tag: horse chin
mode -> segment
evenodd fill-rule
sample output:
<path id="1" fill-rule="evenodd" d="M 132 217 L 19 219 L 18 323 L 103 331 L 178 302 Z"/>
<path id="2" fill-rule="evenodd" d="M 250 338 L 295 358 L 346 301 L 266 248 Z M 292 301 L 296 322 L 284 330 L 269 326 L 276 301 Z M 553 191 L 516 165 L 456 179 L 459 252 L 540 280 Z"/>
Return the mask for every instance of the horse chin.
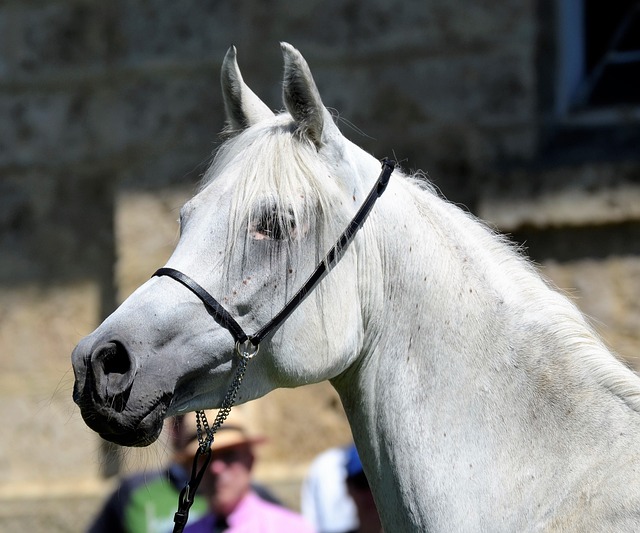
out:
<path id="1" fill-rule="evenodd" d="M 145 447 L 156 441 L 160 435 L 163 428 L 163 424 L 169 401 L 160 401 L 140 419 L 129 416 L 125 413 L 119 413 L 106 409 L 96 409 L 92 406 L 84 406 L 80 402 L 80 410 L 85 423 L 105 440 L 122 446 L 135 447 Z"/>

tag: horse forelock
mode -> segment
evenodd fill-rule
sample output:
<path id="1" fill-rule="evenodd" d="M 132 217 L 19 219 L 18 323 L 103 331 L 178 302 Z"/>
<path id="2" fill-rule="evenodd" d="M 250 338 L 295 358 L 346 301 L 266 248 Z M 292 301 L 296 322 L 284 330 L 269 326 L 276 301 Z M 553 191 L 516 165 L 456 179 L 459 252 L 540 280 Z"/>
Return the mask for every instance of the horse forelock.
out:
<path id="1" fill-rule="evenodd" d="M 341 198 L 345 193 L 340 179 L 332 175 L 328 165 L 318 156 L 317 147 L 302 136 L 289 116 L 284 113 L 271 121 L 253 126 L 222 144 L 217 151 L 212 164 L 203 179 L 201 190 L 215 180 L 233 179 L 233 191 L 230 209 L 231 215 L 225 251 L 226 257 L 231 257 L 238 246 L 242 247 L 250 237 L 247 229 L 263 210 L 271 210 L 282 224 L 298 229 L 296 233 L 283 243 L 290 248 L 289 258 L 301 257 L 299 247 L 307 230 L 312 228 L 317 241 L 313 245 L 316 260 L 323 256 L 331 242 L 342 229 Z"/>

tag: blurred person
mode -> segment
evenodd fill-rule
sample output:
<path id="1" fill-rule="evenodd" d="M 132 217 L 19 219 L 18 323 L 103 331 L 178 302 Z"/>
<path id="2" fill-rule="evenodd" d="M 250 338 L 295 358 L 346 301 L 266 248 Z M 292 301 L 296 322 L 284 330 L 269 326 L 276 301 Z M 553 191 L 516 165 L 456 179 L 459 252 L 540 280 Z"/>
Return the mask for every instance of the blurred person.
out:
<path id="1" fill-rule="evenodd" d="M 235 409 L 216 434 L 212 447 L 211 458 L 201 482 L 200 491 L 207 501 L 209 509 L 208 514 L 187 526 L 183 533 L 311 533 L 315 530 L 301 515 L 260 498 L 252 486 L 252 470 L 255 460 L 254 447 L 265 441 L 264 437 L 251 435 Z M 189 451 L 195 453 L 198 445 L 195 441 Z"/>
<path id="2" fill-rule="evenodd" d="M 312 462 L 302 485 L 301 494 L 301 508 L 303 516 L 316 528 L 319 533 L 342 533 L 356 530 L 358 526 L 358 518 L 356 506 L 348 491 L 346 483 L 347 467 L 351 446 L 331 448 L 319 454 Z"/>
<path id="3" fill-rule="evenodd" d="M 178 507 L 179 494 L 189 479 L 197 443 L 196 420 L 194 412 L 167 420 L 166 429 L 169 433 L 169 444 L 172 450 L 171 461 L 167 467 L 158 471 L 137 473 L 123 478 L 117 488 L 109 497 L 88 529 L 88 533 L 170 533 L 173 529 L 174 523 L 173 519 Z M 189 513 L 189 523 L 193 522 L 206 513 L 208 509 L 207 500 L 198 492 Z M 262 487 L 256 487 L 256 491 L 265 499 L 277 503 L 276 499 Z M 216 411 L 206 411 L 208 420 L 215 420 Z"/>
<path id="4" fill-rule="evenodd" d="M 355 444 L 347 449 L 346 476 L 346 485 L 348 492 L 355 504 L 357 511 L 359 525 L 348 533 L 381 533 L 383 532 L 377 508 L 367 479 L 365 474 Z"/>
<path id="5" fill-rule="evenodd" d="M 173 530 L 173 517 L 177 509 L 179 495 L 189 478 L 192 460 L 185 451 L 189 444 L 197 437 L 195 433 L 195 416 L 190 413 L 167 420 L 166 429 L 169 433 L 169 444 L 172 450 L 171 461 L 165 469 L 153 472 L 144 472 L 130 475 L 122 479 L 119 485 L 107 500 L 89 528 L 87 533 L 167 533 Z M 207 507 L 205 499 L 196 495 L 189 519 L 194 520 L 206 513 Z"/>

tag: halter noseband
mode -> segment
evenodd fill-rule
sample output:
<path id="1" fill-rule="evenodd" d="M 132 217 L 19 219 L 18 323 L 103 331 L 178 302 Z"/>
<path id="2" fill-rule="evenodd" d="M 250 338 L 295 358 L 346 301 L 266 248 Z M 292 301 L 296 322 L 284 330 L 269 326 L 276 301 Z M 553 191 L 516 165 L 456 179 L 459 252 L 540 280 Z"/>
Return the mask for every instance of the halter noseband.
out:
<path id="1" fill-rule="evenodd" d="M 297 292 L 273 318 L 253 335 L 247 335 L 242 328 L 229 312 L 209 293 L 190 277 L 175 269 L 166 267 L 158 269 L 152 276 L 169 276 L 192 291 L 204 304 L 212 314 L 217 323 L 229 331 L 238 346 L 245 344 L 249 341 L 256 349 L 262 340 L 277 329 L 304 300 L 331 269 L 338 263 L 357 232 L 362 226 L 378 198 L 385 190 L 395 166 L 395 161 L 385 158 L 382 162 L 382 170 L 375 185 L 368 195 L 347 227 L 340 236 L 337 241 L 307 280 Z"/>

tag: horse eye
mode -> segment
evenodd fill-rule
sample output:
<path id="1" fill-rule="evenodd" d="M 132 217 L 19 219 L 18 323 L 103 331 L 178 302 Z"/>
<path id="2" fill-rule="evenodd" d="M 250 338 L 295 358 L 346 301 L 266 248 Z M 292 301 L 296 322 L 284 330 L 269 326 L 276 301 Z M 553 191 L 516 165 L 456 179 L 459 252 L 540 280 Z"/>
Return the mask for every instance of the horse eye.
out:
<path id="1" fill-rule="evenodd" d="M 257 214 L 250 224 L 249 229 L 249 233 L 254 240 L 267 240 L 280 241 L 289 239 L 295 235 L 295 224 L 292 213 L 289 212 L 283 215 L 274 206 Z"/>

